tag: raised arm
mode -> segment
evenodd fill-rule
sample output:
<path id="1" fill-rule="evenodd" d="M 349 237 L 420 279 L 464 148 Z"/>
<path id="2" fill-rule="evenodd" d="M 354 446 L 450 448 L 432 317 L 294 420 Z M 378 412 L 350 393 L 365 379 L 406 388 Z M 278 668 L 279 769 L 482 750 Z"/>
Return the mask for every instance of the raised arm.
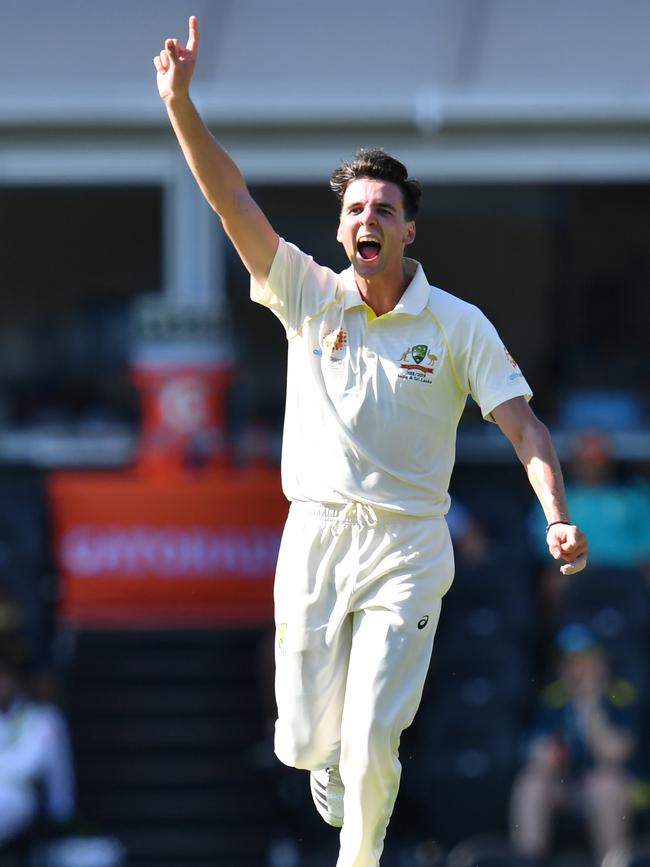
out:
<path id="1" fill-rule="evenodd" d="M 198 19 L 193 15 L 189 20 L 189 36 L 185 48 L 178 39 L 166 38 L 163 50 L 153 60 L 157 73 L 157 84 L 160 95 L 165 104 L 173 128 L 188 164 L 204 196 L 221 219 L 225 230 L 250 274 L 260 283 L 266 282 L 278 245 L 278 237 L 264 214 L 251 196 L 241 173 L 236 165 L 207 129 L 190 97 L 189 90 L 197 59 L 199 40 Z"/>
<path id="2" fill-rule="evenodd" d="M 567 575 L 584 567 L 587 553 L 587 542 L 583 533 L 570 520 L 561 469 L 548 429 L 534 414 L 522 396 L 504 402 L 493 410 L 492 416 L 513 446 L 518 457 L 525 468 L 531 485 L 543 509 L 549 528 L 546 539 L 551 555 L 556 559 L 563 559 L 569 564 L 561 568 Z"/>

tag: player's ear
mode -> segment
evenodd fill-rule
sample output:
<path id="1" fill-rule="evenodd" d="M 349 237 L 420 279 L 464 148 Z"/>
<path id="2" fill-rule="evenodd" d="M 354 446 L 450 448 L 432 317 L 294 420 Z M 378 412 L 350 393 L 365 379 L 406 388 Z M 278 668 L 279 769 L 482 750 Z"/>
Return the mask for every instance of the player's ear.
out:
<path id="1" fill-rule="evenodd" d="M 414 241 L 416 234 L 416 226 L 415 221 L 409 221 L 406 226 L 405 238 L 404 241 L 405 245 L 410 245 Z"/>
<path id="2" fill-rule="evenodd" d="M 337 230 L 336 238 L 339 243 L 342 243 L 342 239 L 341 226 L 340 222 L 339 222 Z"/>

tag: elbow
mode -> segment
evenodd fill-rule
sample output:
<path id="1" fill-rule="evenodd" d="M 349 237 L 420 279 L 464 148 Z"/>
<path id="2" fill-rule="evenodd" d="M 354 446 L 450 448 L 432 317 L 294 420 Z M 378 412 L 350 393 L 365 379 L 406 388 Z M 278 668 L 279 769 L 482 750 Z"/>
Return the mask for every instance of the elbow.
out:
<path id="1" fill-rule="evenodd" d="M 222 218 L 230 217 L 232 219 L 237 219 L 250 212 L 254 204 L 250 193 L 246 186 L 234 188 L 221 198 L 218 209 L 213 205 Z"/>
<path id="2" fill-rule="evenodd" d="M 235 185 L 231 187 L 224 186 L 218 190 L 206 185 L 202 190 L 204 196 L 212 210 L 218 215 L 223 222 L 237 220 L 251 210 L 252 200 L 249 192 L 245 185 Z"/>

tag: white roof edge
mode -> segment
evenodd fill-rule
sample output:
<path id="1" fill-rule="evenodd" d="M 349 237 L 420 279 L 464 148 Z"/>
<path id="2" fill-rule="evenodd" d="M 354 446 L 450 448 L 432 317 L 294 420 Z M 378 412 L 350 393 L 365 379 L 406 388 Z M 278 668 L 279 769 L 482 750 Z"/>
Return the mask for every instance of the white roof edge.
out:
<path id="1" fill-rule="evenodd" d="M 406 130 L 386 129 L 380 143 L 403 160 L 416 177 L 425 183 L 484 182 L 548 182 L 609 181 L 630 182 L 650 179 L 650 148 L 647 135 L 584 135 L 578 129 L 561 136 L 534 136 L 508 131 L 489 138 L 469 135 L 451 140 L 444 136 L 413 134 Z M 28 132 L 0 146 L 0 185 L 66 183 L 150 183 L 173 184 L 186 174 L 185 165 L 171 133 L 142 146 L 139 136 L 125 136 L 119 141 L 105 142 L 101 130 L 95 130 L 93 137 L 57 143 L 49 136 L 34 136 Z M 241 129 L 225 131 L 221 139 L 250 183 L 325 183 L 334 165 L 360 145 L 359 130 L 338 130 L 334 136 L 314 135 L 312 131 L 287 130 L 268 142 Z"/>
<path id="2" fill-rule="evenodd" d="M 559 93 L 439 92 L 424 88 L 405 92 L 387 93 L 375 104 L 360 104 L 352 95 L 346 98 L 339 92 L 304 93 L 294 90 L 285 97 L 250 89 L 230 90 L 217 98 L 196 87 L 195 100 L 207 122 L 246 127 L 270 125 L 295 126 L 395 124 L 429 128 L 440 128 L 461 125 L 491 126 L 580 125 L 650 124 L 650 99 L 647 95 L 575 93 Z M 0 95 L 0 126 L 34 127 L 40 125 L 85 127 L 102 126 L 126 127 L 163 125 L 167 123 L 165 110 L 155 95 L 133 93 L 126 104 L 121 88 L 119 93 L 77 92 L 69 102 L 63 104 L 45 96 L 35 101 L 33 94 L 7 93 Z"/>

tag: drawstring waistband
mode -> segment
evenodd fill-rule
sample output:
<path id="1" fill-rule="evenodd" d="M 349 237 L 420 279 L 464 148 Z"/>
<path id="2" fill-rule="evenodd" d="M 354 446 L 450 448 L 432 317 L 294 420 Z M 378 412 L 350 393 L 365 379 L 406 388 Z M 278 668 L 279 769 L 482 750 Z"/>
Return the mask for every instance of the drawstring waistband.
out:
<path id="1" fill-rule="evenodd" d="M 342 509 L 332 528 L 333 535 L 339 535 L 346 523 L 351 522 L 360 527 L 364 527 L 371 528 L 376 526 L 378 522 L 377 515 L 373 507 L 368 504 L 357 501 L 351 501 Z"/>
<path id="2" fill-rule="evenodd" d="M 379 517 L 374 507 L 367 503 L 354 500 L 339 504 L 325 504 L 308 501 L 292 501 L 290 511 L 313 519 L 322 524 L 329 525 L 333 535 L 339 535 L 345 526 L 372 528 L 379 524 Z M 390 513 L 383 510 L 379 510 L 382 517 L 402 517 L 398 514 Z"/>
<path id="3" fill-rule="evenodd" d="M 325 525 L 329 525 L 333 535 L 339 535 L 345 526 L 349 526 L 361 528 L 374 528 L 380 523 L 404 520 L 432 520 L 444 518 L 442 513 L 424 516 L 416 516 L 379 508 L 358 500 L 352 500 L 345 503 L 338 504 L 332 503 L 327 504 L 310 501 L 292 501 L 290 511 L 296 515 L 307 517 Z"/>

